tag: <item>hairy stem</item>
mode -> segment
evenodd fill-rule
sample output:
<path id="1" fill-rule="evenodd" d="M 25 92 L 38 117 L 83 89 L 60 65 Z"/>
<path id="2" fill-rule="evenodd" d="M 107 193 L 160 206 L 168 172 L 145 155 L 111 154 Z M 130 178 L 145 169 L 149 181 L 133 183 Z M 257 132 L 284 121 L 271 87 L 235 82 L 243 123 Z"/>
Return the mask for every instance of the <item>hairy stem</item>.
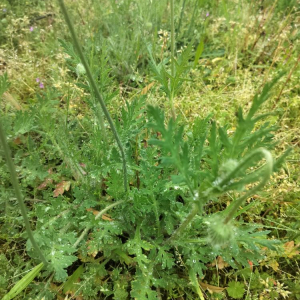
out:
<path id="1" fill-rule="evenodd" d="M 233 218 L 235 212 L 238 208 L 249 196 L 253 194 L 260 189 L 266 184 L 270 177 L 272 173 L 273 169 L 273 159 L 271 153 L 267 150 L 263 148 L 259 148 L 253 152 L 247 157 L 228 175 L 221 182 L 218 187 L 218 189 L 222 188 L 227 184 L 234 178 L 235 178 L 238 173 L 244 167 L 254 158 L 258 156 L 265 158 L 266 162 L 265 166 L 264 175 L 260 183 L 252 189 L 245 193 L 244 195 L 229 206 L 227 215 L 223 223 L 226 224 Z M 192 209 L 187 217 L 167 241 L 167 243 L 170 243 L 183 233 L 183 232 L 193 219 L 199 212 L 200 208 L 199 203 L 195 203 Z M 207 197 L 212 190 L 210 189 L 205 193 Z"/>
<path id="2" fill-rule="evenodd" d="M 175 34 L 174 17 L 174 0 L 170 0 L 171 18 L 171 74 L 174 78 L 175 74 L 175 60 L 174 62 L 175 55 L 174 57 L 175 49 Z"/>
<path id="3" fill-rule="evenodd" d="M 0 123 L 0 139 L 4 152 L 8 168 L 10 172 L 11 178 L 11 182 L 15 192 L 18 203 L 20 207 L 22 216 L 24 220 L 26 231 L 34 249 L 38 253 L 39 257 L 44 264 L 47 265 L 48 263 L 42 252 L 39 247 L 33 235 L 27 215 L 27 212 L 26 207 L 24 203 L 22 194 L 19 185 L 16 172 L 11 156 L 11 152 L 9 147 L 7 143 L 6 136 L 2 127 L 1 121 Z"/>
<path id="4" fill-rule="evenodd" d="M 266 161 L 264 173 L 264 175 L 261 181 L 258 185 L 251 189 L 247 192 L 241 197 L 230 205 L 227 209 L 228 213 L 225 219 L 224 224 L 227 224 L 233 217 L 236 211 L 243 202 L 250 196 L 254 194 L 259 190 L 266 184 L 270 177 L 273 171 L 273 158 L 270 152 L 264 148 L 260 148 L 253 152 L 254 156 L 260 155 L 264 157 Z M 252 155 L 246 160 L 248 161 L 253 157 Z"/>
<path id="5" fill-rule="evenodd" d="M 266 160 L 268 168 L 273 168 L 273 159 L 271 153 L 267 150 L 263 148 L 259 148 L 254 151 L 249 155 L 242 160 L 235 168 L 235 169 L 230 172 L 219 184 L 218 187 L 221 188 L 228 184 L 232 179 L 236 177 L 245 166 L 254 158 L 258 156 L 263 156 Z M 272 164 L 269 166 L 270 162 Z M 269 177 L 267 177 L 267 181 L 268 179 Z M 268 175 L 270 176 L 272 174 Z"/>
<path id="6" fill-rule="evenodd" d="M 275 105 L 277 104 L 282 94 L 284 89 L 291 77 L 293 73 L 296 69 L 300 61 L 300 55 L 299 55 L 297 60 L 294 66 L 290 71 L 284 84 L 281 89 L 279 94 L 275 101 Z"/>
<path id="7" fill-rule="evenodd" d="M 176 238 L 182 234 L 186 227 L 190 224 L 193 219 L 198 213 L 200 209 L 198 204 L 194 204 L 192 209 L 189 214 L 183 222 L 175 231 L 172 235 L 167 241 L 166 243 L 172 243 Z"/>
<path id="8" fill-rule="evenodd" d="M 127 193 L 128 186 L 127 173 L 127 168 L 125 154 L 121 141 L 115 127 L 112 119 L 107 109 L 104 101 L 94 79 L 91 72 L 90 68 L 84 55 L 75 32 L 74 27 L 71 21 L 63 0 L 59 0 L 59 3 L 66 22 L 72 37 L 75 48 L 77 51 L 81 61 L 85 69 L 87 76 L 88 80 L 89 80 L 92 87 L 104 113 L 104 114 L 108 121 L 116 141 L 120 151 L 123 163 L 124 183 L 124 188 Z"/>
<path id="9" fill-rule="evenodd" d="M 161 234 L 161 229 L 160 225 L 159 216 L 157 202 L 155 198 L 154 194 L 150 194 L 152 195 L 150 196 L 153 202 L 154 210 L 156 221 L 157 231 L 159 237 Z"/>
<path id="10" fill-rule="evenodd" d="M 175 76 L 175 35 L 174 16 L 174 0 L 170 0 L 171 18 L 171 74 L 174 79 Z M 173 89 L 171 86 L 171 95 L 170 100 L 172 113 L 172 117 L 175 121 L 176 118 L 176 115 L 174 105 L 174 97 L 172 89 Z"/>
<path id="11" fill-rule="evenodd" d="M 177 28 L 176 37 L 178 37 L 181 27 L 183 16 L 185 8 L 186 0 L 183 0 L 183 4 L 182 4 L 180 16 Z"/>

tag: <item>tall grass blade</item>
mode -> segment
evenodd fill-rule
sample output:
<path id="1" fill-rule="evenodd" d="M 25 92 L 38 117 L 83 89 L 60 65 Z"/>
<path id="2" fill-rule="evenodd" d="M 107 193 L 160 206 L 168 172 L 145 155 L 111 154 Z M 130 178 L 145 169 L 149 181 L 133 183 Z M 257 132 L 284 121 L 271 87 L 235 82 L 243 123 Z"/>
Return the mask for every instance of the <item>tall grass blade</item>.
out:
<path id="1" fill-rule="evenodd" d="M 20 280 L 16 283 L 12 289 L 1 299 L 3 300 L 10 300 L 14 298 L 24 290 L 34 279 L 40 272 L 44 266 L 44 265 L 45 264 L 41 263 L 34 268 Z"/>

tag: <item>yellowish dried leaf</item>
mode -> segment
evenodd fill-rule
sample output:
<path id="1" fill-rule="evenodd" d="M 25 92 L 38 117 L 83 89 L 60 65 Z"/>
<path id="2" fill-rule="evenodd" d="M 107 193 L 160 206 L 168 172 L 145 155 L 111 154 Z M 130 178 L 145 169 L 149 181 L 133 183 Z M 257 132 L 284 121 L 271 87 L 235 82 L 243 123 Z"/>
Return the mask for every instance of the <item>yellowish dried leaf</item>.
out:
<path id="1" fill-rule="evenodd" d="M 109 217 L 111 216 L 107 214 L 104 214 L 100 217 L 104 220 L 109 221 L 113 221 L 113 219 Z M 88 208 L 86 209 L 88 212 L 92 212 L 96 217 L 98 214 L 100 212 L 92 208 Z"/>
<path id="2" fill-rule="evenodd" d="M 213 293 L 222 293 L 225 288 L 214 286 L 200 281 L 199 283 L 203 290 L 208 290 L 208 292 L 212 294 Z"/>
<path id="3" fill-rule="evenodd" d="M 278 262 L 274 259 L 270 260 L 267 264 L 269 266 L 275 271 L 277 271 L 275 272 L 279 271 L 279 266 Z"/>
<path id="4" fill-rule="evenodd" d="M 152 87 L 155 83 L 153 82 L 151 83 L 142 89 L 141 94 L 142 95 L 144 95 L 148 93 L 148 92 Z"/>
<path id="5" fill-rule="evenodd" d="M 216 260 L 215 260 L 210 264 L 207 266 L 212 267 L 217 266 L 217 268 L 221 270 L 222 269 L 229 266 L 229 264 L 225 262 L 221 256 L 218 256 Z"/>
<path id="6" fill-rule="evenodd" d="M 296 249 L 300 246 L 299 245 L 295 245 L 294 241 L 289 241 L 284 244 L 284 251 L 285 249 L 284 253 L 288 258 L 292 258 L 294 256 L 298 255 L 300 252 Z"/>

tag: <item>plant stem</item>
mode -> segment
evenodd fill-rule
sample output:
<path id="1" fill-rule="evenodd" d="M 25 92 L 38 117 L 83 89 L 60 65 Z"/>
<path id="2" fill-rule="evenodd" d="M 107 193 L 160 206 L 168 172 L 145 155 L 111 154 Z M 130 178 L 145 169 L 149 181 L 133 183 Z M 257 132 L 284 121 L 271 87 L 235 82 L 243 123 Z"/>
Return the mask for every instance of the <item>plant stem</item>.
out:
<path id="1" fill-rule="evenodd" d="M 170 0 L 171 18 L 171 71 L 172 79 L 174 79 L 175 75 L 175 35 L 174 16 L 174 0 Z M 172 86 L 170 87 L 171 91 L 170 101 L 171 105 L 172 117 L 174 120 L 176 119 L 176 115 L 174 105 L 174 101 L 173 88 Z"/>
<path id="2" fill-rule="evenodd" d="M 226 224 L 233 218 L 235 212 L 238 208 L 244 201 L 246 199 L 260 189 L 266 184 L 270 177 L 272 173 L 273 169 L 273 159 L 271 153 L 267 150 L 263 148 L 259 148 L 253 152 L 240 163 L 227 177 L 223 179 L 219 186 L 220 189 L 225 185 L 229 183 L 243 167 L 247 165 L 249 161 L 258 156 L 263 156 L 266 161 L 265 168 L 265 172 L 263 177 L 261 181 L 257 186 L 250 190 L 244 195 L 229 206 L 227 215 L 223 223 Z M 189 214 L 183 222 L 172 235 L 167 241 L 167 243 L 170 243 L 183 233 L 186 227 L 190 224 L 193 219 L 199 212 L 200 208 L 199 203 L 195 203 L 192 209 Z M 202 194 L 209 194 L 209 192 Z"/>
<path id="3" fill-rule="evenodd" d="M 160 226 L 159 215 L 158 211 L 157 202 L 155 198 L 154 194 L 150 194 L 152 195 L 150 196 L 153 202 L 154 210 L 156 221 L 157 233 L 159 237 L 161 234 L 161 230 Z"/>
<path id="4" fill-rule="evenodd" d="M 191 31 L 194 25 L 194 23 L 196 18 L 196 14 L 198 7 L 200 1 L 196 0 L 195 0 L 195 4 L 191 20 L 189 26 L 189 27 L 186 34 L 185 35 L 186 37 L 190 37 Z"/>
<path id="5" fill-rule="evenodd" d="M 171 74 L 174 78 L 175 74 L 175 63 L 174 58 L 175 58 L 174 54 L 175 50 L 175 34 L 174 17 L 174 0 L 170 0 L 171 18 Z"/>
<path id="6" fill-rule="evenodd" d="M 182 4 L 180 16 L 177 28 L 176 39 L 178 40 L 177 38 L 179 34 L 181 27 L 181 25 L 183 17 L 185 6 L 186 0 L 183 0 L 183 4 Z"/>
<path id="7" fill-rule="evenodd" d="M 65 143 L 63 139 L 59 139 L 59 141 L 55 140 L 58 139 L 58 135 L 49 134 L 50 139 L 53 144 L 57 149 L 64 162 L 70 167 L 73 177 L 78 181 L 83 181 L 84 179 L 84 171 L 78 162 L 76 162 L 73 158 L 73 157 L 69 151 L 68 145 L 65 145 Z M 61 144 L 63 148 L 60 146 Z"/>
<path id="8" fill-rule="evenodd" d="M 262 156 L 266 159 L 267 167 L 267 171 L 272 173 L 272 169 L 270 172 L 269 168 L 273 168 L 273 159 L 271 153 L 267 150 L 263 148 L 258 148 L 240 162 L 235 168 L 232 172 L 231 172 L 219 183 L 218 188 L 221 188 L 228 184 L 231 180 L 237 176 L 241 171 L 249 162 L 250 161 L 257 156 Z M 267 181 L 269 177 L 272 174 L 269 174 L 266 180 Z"/>
<path id="9" fill-rule="evenodd" d="M 183 222 L 175 231 L 172 235 L 166 242 L 166 243 L 170 243 L 177 238 L 177 236 L 181 235 L 187 226 L 188 226 L 199 211 L 199 204 L 194 204 L 193 208 L 192 209 L 189 214 Z"/>
<path id="10" fill-rule="evenodd" d="M 112 119 L 107 109 L 104 101 L 101 95 L 94 79 L 91 72 L 90 68 L 84 55 L 75 32 L 74 27 L 71 21 L 63 0 L 59 0 L 59 3 L 66 22 L 72 37 L 75 48 L 77 51 L 81 61 L 85 69 L 87 76 L 98 100 L 104 113 L 104 114 L 108 121 L 116 141 L 120 151 L 123 163 L 124 182 L 124 186 L 125 192 L 127 192 L 128 186 L 127 174 L 127 170 L 125 154 L 121 141 L 115 127 Z"/>
<path id="11" fill-rule="evenodd" d="M 26 231 L 31 242 L 33 247 L 38 254 L 42 262 L 46 265 L 48 264 L 48 263 L 42 252 L 39 247 L 33 235 L 27 215 L 27 212 L 26 207 L 24 203 L 20 188 L 18 183 L 16 171 L 11 157 L 11 152 L 9 147 L 7 143 L 6 136 L 2 127 L 1 121 L 0 123 L 0 140 L 3 147 L 4 153 L 9 171 L 10 171 L 11 178 L 11 182 L 15 192 L 18 203 L 20 207 L 22 216 L 24 220 Z"/>
<path id="12" fill-rule="evenodd" d="M 244 195 L 234 202 L 226 209 L 228 212 L 224 222 L 224 224 L 227 224 L 233 217 L 236 211 L 243 203 L 248 197 L 252 195 L 259 190 L 266 184 L 270 177 L 273 171 L 273 158 L 270 152 L 263 148 L 261 148 L 256 151 L 254 151 L 253 155 L 260 155 L 264 157 L 266 161 L 265 168 L 265 173 L 261 181 L 258 185 L 251 189 L 247 192 Z M 252 155 L 245 161 L 249 161 L 253 157 Z"/>
<path id="13" fill-rule="evenodd" d="M 95 218 L 95 220 L 99 219 L 102 215 L 112 208 L 126 201 L 124 200 L 120 200 L 106 207 L 106 208 L 99 212 Z M 90 230 L 91 226 L 87 226 L 80 236 L 74 244 L 73 247 L 76 248 L 82 240 L 89 230 Z"/>
<path id="14" fill-rule="evenodd" d="M 296 69 L 300 61 L 300 55 L 299 55 L 297 60 L 294 66 L 289 73 L 285 82 L 281 89 L 279 94 L 275 101 L 275 105 L 274 106 L 277 104 L 283 92 L 284 88 L 290 79 L 293 73 Z"/>

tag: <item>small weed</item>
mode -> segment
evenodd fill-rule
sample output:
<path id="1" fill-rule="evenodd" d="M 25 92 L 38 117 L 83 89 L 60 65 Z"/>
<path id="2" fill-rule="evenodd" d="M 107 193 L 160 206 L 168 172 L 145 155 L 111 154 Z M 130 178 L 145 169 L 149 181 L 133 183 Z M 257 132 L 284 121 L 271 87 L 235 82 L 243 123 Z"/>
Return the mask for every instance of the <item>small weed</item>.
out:
<path id="1" fill-rule="evenodd" d="M 299 59 L 296 42 L 298 38 L 296 1 L 266 2 L 262 5 L 240 1 L 147 1 L 124 0 L 116 1 L 69 3 L 67 12 L 60 0 L 72 38 L 71 42 L 57 4 L 8 2 L 0 5 L 2 20 L 0 63 L 1 130 L 0 180 L 1 208 L 0 295 L 6 299 L 156 299 L 298 299 L 299 211 L 298 163 L 299 157 L 297 132 Z M 68 11 L 75 24 L 75 31 L 68 18 Z"/>

